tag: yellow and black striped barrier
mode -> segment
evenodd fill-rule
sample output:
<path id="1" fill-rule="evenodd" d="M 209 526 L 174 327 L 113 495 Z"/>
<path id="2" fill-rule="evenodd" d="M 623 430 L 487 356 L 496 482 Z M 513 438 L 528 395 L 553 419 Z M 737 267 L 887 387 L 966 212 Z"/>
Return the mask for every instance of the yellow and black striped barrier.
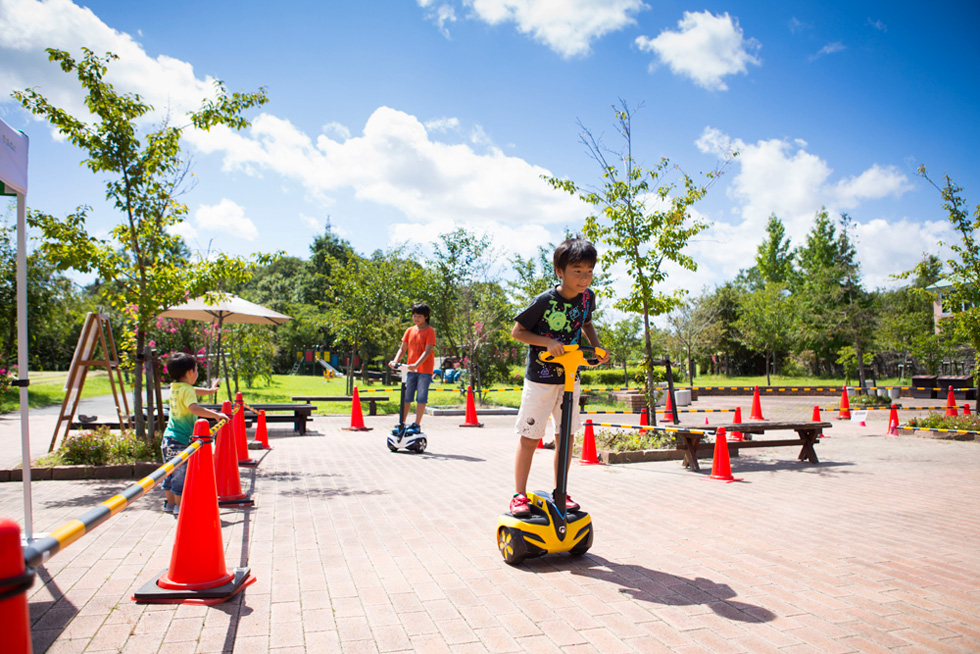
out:
<path id="1" fill-rule="evenodd" d="M 211 442 L 215 434 L 227 421 L 221 420 L 211 428 L 209 440 L 194 439 L 188 447 L 150 474 L 76 519 L 70 521 L 52 531 L 49 535 L 36 539 L 24 548 L 25 564 L 31 568 L 42 564 L 54 555 L 115 515 L 128 507 L 185 463 L 206 442 Z"/>
<path id="2" fill-rule="evenodd" d="M 927 431 L 943 433 L 969 434 L 973 434 L 975 435 L 980 434 L 980 431 L 960 430 L 944 428 L 937 428 L 921 426 L 901 426 L 898 428 L 905 430 L 912 430 Z"/>

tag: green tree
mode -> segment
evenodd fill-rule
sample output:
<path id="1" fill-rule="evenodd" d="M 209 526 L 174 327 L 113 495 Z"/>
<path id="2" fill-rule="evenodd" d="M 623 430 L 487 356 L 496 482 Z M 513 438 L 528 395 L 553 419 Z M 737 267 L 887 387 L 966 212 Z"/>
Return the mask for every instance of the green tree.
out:
<path id="1" fill-rule="evenodd" d="M 160 310 L 203 292 L 219 290 L 224 282 L 247 277 L 251 264 L 241 259 L 220 254 L 193 264 L 179 259 L 182 242 L 167 229 L 183 220 L 188 208 L 177 200 L 190 165 L 181 157 L 181 137 L 188 126 L 204 130 L 220 125 L 240 130 L 249 124 L 241 112 L 266 102 L 265 90 L 254 93 L 227 93 L 222 82 L 215 81 L 215 97 L 204 102 L 198 111 L 188 114 L 188 125 L 177 126 L 167 123 L 140 136 L 141 125 L 153 108 L 137 94 L 119 93 L 104 79 L 109 62 L 118 58 L 110 53 L 101 58 L 85 47 L 79 61 L 63 50 L 48 49 L 49 60 L 58 63 L 64 72 L 75 75 L 85 92 L 85 106 L 95 119 L 91 124 L 54 105 L 35 88 L 12 93 L 29 112 L 47 119 L 65 138 L 88 154 L 83 163 L 94 173 L 106 177 L 106 198 L 123 214 L 124 221 L 111 230 L 111 239 L 103 240 L 88 234 L 85 224 L 89 208 L 83 206 L 63 220 L 33 210 L 28 222 L 43 233 L 45 240 L 41 249 L 60 266 L 85 272 L 94 271 L 106 282 L 102 289 L 111 305 L 119 309 L 134 306 L 135 347 L 132 353 L 139 362 L 149 330 Z M 142 375 L 135 375 L 134 402 L 138 436 L 145 437 L 141 393 Z"/>
<path id="2" fill-rule="evenodd" d="M 757 289 L 769 282 L 773 282 L 786 284 L 790 283 L 794 270 L 794 262 L 795 254 L 791 247 L 790 241 L 786 236 L 785 227 L 780 219 L 774 213 L 769 216 L 766 231 L 766 237 L 757 247 L 754 267 L 739 273 L 750 288 Z"/>
<path id="3" fill-rule="evenodd" d="M 673 330 L 673 336 L 677 343 L 683 350 L 687 362 L 689 381 L 692 385 L 696 376 L 695 360 L 698 355 L 704 353 L 711 340 L 706 337 L 718 327 L 718 317 L 722 308 L 717 304 L 711 301 L 711 295 L 704 289 L 699 297 L 688 300 L 668 316 L 668 322 Z"/>
<path id="4" fill-rule="evenodd" d="M 640 315 L 643 323 L 646 364 L 646 387 L 648 406 L 654 406 L 654 360 L 651 317 L 666 314 L 681 304 L 684 293 L 679 289 L 670 292 L 658 290 L 668 277 L 666 263 L 672 263 L 691 271 L 697 270 L 697 263 L 683 251 L 690 239 L 707 228 L 709 224 L 688 214 L 690 207 L 705 196 L 709 186 L 721 171 L 709 172 L 707 185 L 697 185 L 688 174 L 681 172 L 679 181 L 668 181 L 668 176 L 675 168 L 665 157 L 652 169 L 643 170 L 632 154 L 632 110 L 621 100 L 619 108 L 614 108 L 618 131 L 624 142 L 624 150 L 615 154 L 620 160 L 612 164 L 607 157 L 608 150 L 584 126 L 581 140 L 602 170 L 603 187 L 596 191 L 586 191 L 574 182 L 553 177 L 546 179 L 552 186 L 574 195 L 599 212 L 586 217 L 584 232 L 593 242 L 607 247 L 601 263 L 607 268 L 622 262 L 632 283 L 630 291 L 614 303 L 615 309 Z"/>
<path id="5" fill-rule="evenodd" d="M 558 284 L 558 279 L 555 274 L 553 260 L 554 245 L 550 243 L 546 246 L 538 246 L 536 255 L 525 258 L 516 253 L 510 260 L 516 280 L 506 282 L 515 307 L 527 307 L 537 295 L 550 289 Z"/>
<path id="6" fill-rule="evenodd" d="M 782 284 L 770 282 L 762 288 L 742 296 L 739 309 L 739 316 L 735 323 L 741 341 L 747 348 L 765 356 L 767 385 L 771 385 L 770 372 L 777 357 L 788 349 L 792 333 L 795 313 L 793 309 L 794 298 L 786 292 L 786 287 Z"/>
<path id="7" fill-rule="evenodd" d="M 612 363 L 622 366 L 624 377 L 624 386 L 629 386 L 629 378 L 628 365 L 630 360 L 638 357 L 641 350 L 642 338 L 640 334 L 641 328 L 641 322 L 639 317 L 629 317 L 601 329 L 603 345 L 607 346 Z"/>

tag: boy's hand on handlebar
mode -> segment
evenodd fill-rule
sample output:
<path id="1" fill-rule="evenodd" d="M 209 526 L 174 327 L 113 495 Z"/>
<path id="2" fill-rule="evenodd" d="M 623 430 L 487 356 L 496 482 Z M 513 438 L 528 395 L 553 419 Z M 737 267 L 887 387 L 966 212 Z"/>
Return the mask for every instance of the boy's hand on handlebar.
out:
<path id="1" fill-rule="evenodd" d="M 599 345 L 595 347 L 600 347 L 605 354 L 598 358 L 600 364 L 604 364 L 609 362 L 611 359 L 607 351 L 605 351 L 603 347 L 602 349 Z"/>
<path id="2" fill-rule="evenodd" d="M 549 353 L 554 357 L 561 357 L 565 352 L 564 345 L 556 340 L 552 339 L 548 339 L 551 341 L 546 348 Z"/>

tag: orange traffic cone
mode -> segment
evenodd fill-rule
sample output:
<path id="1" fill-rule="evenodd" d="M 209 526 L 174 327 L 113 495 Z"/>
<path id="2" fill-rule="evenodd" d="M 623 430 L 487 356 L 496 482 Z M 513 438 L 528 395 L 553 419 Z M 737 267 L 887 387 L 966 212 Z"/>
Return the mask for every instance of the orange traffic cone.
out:
<path id="1" fill-rule="evenodd" d="M 224 559 L 224 544 L 221 532 L 211 440 L 207 420 L 197 420 L 193 437 L 204 440 L 204 444 L 189 460 L 182 505 L 178 519 L 174 544 L 169 568 L 137 591 L 133 596 L 133 601 L 153 603 L 212 605 L 224 602 L 255 581 L 248 568 L 236 568 L 229 572 Z"/>
<path id="2" fill-rule="evenodd" d="M 585 426 L 585 430 L 581 457 L 579 461 L 579 465 L 603 465 L 603 462 L 599 460 L 597 454 L 592 420 L 587 420 Z"/>
<path id="3" fill-rule="evenodd" d="M 948 417 L 957 417 L 958 415 L 953 388 L 950 386 L 948 391 L 946 413 L 944 414 Z"/>
<path id="4" fill-rule="evenodd" d="M 355 385 L 353 391 L 351 419 L 350 427 L 342 429 L 352 431 L 368 431 L 372 429 L 365 426 L 363 419 L 358 389 Z M 403 407 L 399 407 L 399 411 L 401 411 Z"/>
<path id="5" fill-rule="evenodd" d="M 21 543 L 21 531 L 18 523 L 7 518 L 0 518 L 0 596 L 10 595 L 0 599 L 0 629 L 3 634 L 4 650 L 13 654 L 32 654 L 32 645 L 28 604 L 26 592 L 34 582 L 34 570 L 28 575 L 26 571 L 23 549 Z"/>
<path id="6" fill-rule="evenodd" d="M 269 444 L 268 439 L 266 417 L 264 410 L 260 410 L 257 420 L 256 435 L 256 440 L 262 445 L 262 449 L 266 450 L 273 449 Z"/>
<path id="7" fill-rule="evenodd" d="M 755 386 L 750 416 L 750 420 L 757 420 L 761 421 L 765 419 L 762 414 L 759 387 Z"/>
<path id="8" fill-rule="evenodd" d="M 465 419 L 465 423 L 459 426 L 464 427 L 483 427 L 483 424 L 478 422 L 473 392 L 471 386 L 467 386 L 467 399 Z"/>
<path id="9" fill-rule="evenodd" d="M 719 427 L 716 436 L 715 446 L 712 469 L 710 479 L 723 481 L 727 483 L 741 480 L 733 477 L 731 473 L 730 461 L 724 427 Z"/>
<path id="10" fill-rule="evenodd" d="M 237 458 L 237 446 L 232 424 L 226 424 L 217 432 L 217 442 L 215 448 L 215 474 L 217 497 L 219 506 L 246 506 L 254 504 L 253 500 L 242 491 Z M 225 401 L 222 407 L 222 412 L 227 413 L 231 411 L 230 402 Z"/>
<path id="11" fill-rule="evenodd" d="M 536 449 L 545 449 L 543 443 L 543 438 L 539 438 L 539 440 Z"/>
<path id="12" fill-rule="evenodd" d="M 969 403 L 965 403 L 963 407 L 962 414 L 964 416 L 969 416 L 971 415 L 971 411 L 969 405 Z"/>
<path id="13" fill-rule="evenodd" d="M 836 419 L 841 420 L 850 420 L 851 418 L 849 403 L 846 386 L 844 386 L 843 389 L 839 413 Z"/>
<path id="14" fill-rule="evenodd" d="M 820 422 L 822 421 L 820 413 L 819 405 L 815 405 L 813 411 L 811 420 L 814 422 Z M 820 438 L 826 438 L 825 434 L 822 432 L 817 436 Z"/>
<path id="15" fill-rule="evenodd" d="M 707 416 L 705 416 L 704 423 L 704 425 L 708 426 L 709 424 L 709 420 Z"/>
<path id="16" fill-rule="evenodd" d="M 648 417 L 647 408 L 645 407 L 641 409 L 640 418 L 640 426 L 648 426 Z"/>
<path id="17" fill-rule="evenodd" d="M 734 413 L 733 424 L 740 424 L 742 421 L 741 416 L 741 412 L 740 407 L 736 407 Z M 731 441 L 743 441 L 744 438 L 741 432 L 737 431 L 731 431 Z"/>
<path id="18" fill-rule="evenodd" d="M 889 418 L 888 429 L 887 434 L 897 436 L 898 434 L 898 428 L 899 422 L 897 410 L 897 406 L 893 404 L 890 408 L 890 413 Z"/>
<path id="19" fill-rule="evenodd" d="M 248 449 L 245 421 L 245 413 L 243 397 L 241 391 L 236 394 L 235 406 L 237 410 L 233 417 L 233 431 L 237 451 L 238 465 L 248 467 L 254 467 L 258 465 L 258 461 L 250 457 Z"/>
<path id="20" fill-rule="evenodd" d="M 673 420 L 673 410 L 671 398 L 671 394 L 668 389 L 666 394 L 665 415 L 664 421 L 674 423 L 672 424 L 677 424 L 677 422 Z"/>

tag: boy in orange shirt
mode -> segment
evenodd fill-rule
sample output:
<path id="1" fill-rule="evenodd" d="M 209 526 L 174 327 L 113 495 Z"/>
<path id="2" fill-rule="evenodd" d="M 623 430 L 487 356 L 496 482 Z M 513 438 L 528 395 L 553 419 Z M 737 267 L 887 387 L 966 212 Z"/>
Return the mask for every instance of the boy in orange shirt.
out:
<path id="1" fill-rule="evenodd" d="M 416 411 L 415 422 L 406 428 L 406 432 L 420 431 L 420 426 L 427 402 L 428 389 L 432 379 L 434 367 L 433 349 L 436 343 L 435 329 L 429 325 L 430 309 L 425 303 L 417 303 L 412 306 L 412 318 L 414 325 L 406 330 L 397 353 L 388 366 L 396 370 L 404 354 L 408 363 L 408 373 L 405 382 L 405 393 L 404 404 L 401 410 L 401 423 L 404 424 L 410 409 L 413 398 L 416 402 Z"/>

